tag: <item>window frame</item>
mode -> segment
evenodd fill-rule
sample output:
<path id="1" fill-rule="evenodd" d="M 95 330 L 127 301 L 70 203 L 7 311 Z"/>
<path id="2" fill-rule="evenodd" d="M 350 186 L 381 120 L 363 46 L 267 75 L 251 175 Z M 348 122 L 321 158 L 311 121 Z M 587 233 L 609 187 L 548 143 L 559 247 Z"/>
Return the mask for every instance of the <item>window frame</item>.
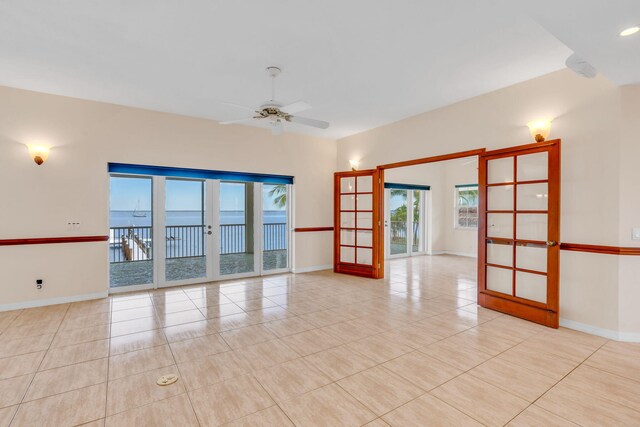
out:
<path id="1" fill-rule="evenodd" d="M 460 191 L 466 191 L 476 189 L 474 190 L 479 191 L 479 188 L 477 184 L 467 184 L 463 185 L 456 185 L 454 188 L 454 229 L 465 230 L 477 230 L 478 228 L 479 214 L 478 209 L 479 197 L 476 198 L 476 204 L 474 205 L 463 206 L 459 204 L 460 195 L 459 195 Z M 467 225 L 460 225 L 460 208 L 465 208 L 476 207 L 476 225 L 472 226 L 468 225 L 469 221 L 469 216 L 467 214 L 467 220 Z"/>

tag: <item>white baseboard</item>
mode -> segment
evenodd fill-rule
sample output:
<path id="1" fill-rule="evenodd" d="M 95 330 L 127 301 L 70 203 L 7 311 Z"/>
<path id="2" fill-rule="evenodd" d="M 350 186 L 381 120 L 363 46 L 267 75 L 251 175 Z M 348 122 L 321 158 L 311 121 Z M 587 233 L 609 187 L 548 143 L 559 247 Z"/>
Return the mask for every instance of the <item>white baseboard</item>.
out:
<path id="1" fill-rule="evenodd" d="M 45 299 L 26 301 L 17 303 L 0 305 L 0 312 L 21 309 L 38 307 L 75 302 L 104 298 L 108 297 L 108 291 L 101 292 L 63 297 L 57 297 Z"/>
<path id="2" fill-rule="evenodd" d="M 433 251 L 427 254 L 430 255 L 448 255 L 461 256 L 466 257 L 477 258 L 477 253 L 465 253 L 461 252 L 449 251 L 443 250 L 445 251 Z"/>
<path id="3" fill-rule="evenodd" d="M 432 252 L 428 252 L 427 255 L 441 255 L 446 254 L 446 251 L 430 251 Z"/>
<path id="4" fill-rule="evenodd" d="M 297 268 L 292 269 L 292 273 L 296 274 L 312 272 L 317 271 L 333 269 L 333 265 L 323 265 L 319 266 L 313 266 Z"/>
<path id="5" fill-rule="evenodd" d="M 147 284 L 145 285 L 134 285 L 118 287 L 111 287 L 108 293 L 111 295 L 112 294 L 125 293 L 141 291 L 148 290 L 153 290 L 154 288 L 153 284 Z"/>
<path id="6" fill-rule="evenodd" d="M 450 251 L 444 251 L 445 254 L 450 255 L 466 257 L 477 258 L 477 253 L 469 253 Z"/>
<path id="7" fill-rule="evenodd" d="M 560 326 L 591 334 L 618 341 L 631 342 L 640 342 L 640 333 L 622 332 L 601 328 L 567 319 L 560 318 Z"/>

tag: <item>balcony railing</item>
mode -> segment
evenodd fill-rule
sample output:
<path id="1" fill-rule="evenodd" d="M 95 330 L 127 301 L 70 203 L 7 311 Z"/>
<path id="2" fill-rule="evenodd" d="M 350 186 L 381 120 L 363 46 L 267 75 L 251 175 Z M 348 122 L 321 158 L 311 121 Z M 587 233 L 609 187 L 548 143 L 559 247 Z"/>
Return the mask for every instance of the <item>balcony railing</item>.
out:
<path id="1" fill-rule="evenodd" d="M 110 227 L 110 259 L 111 263 L 151 260 L 153 258 L 152 249 L 153 230 L 151 226 L 137 227 Z M 205 255 L 205 241 L 207 229 L 201 225 L 179 225 L 165 227 L 166 244 L 166 259 L 200 257 Z M 237 254 L 246 252 L 247 241 L 245 224 L 222 224 L 220 228 L 220 254 Z M 269 223 L 263 225 L 263 251 L 278 251 L 287 249 L 288 242 L 287 223 Z"/>
<path id="2" fill-rule="evenodd" d="M 407 223 L 404 221 L 390 221 L 390 240 L 392 244 L 402 244 L 406 245 L 407 241 Z M 419 237 L 419 225 L 417 222 L 413 222 L 413 239 L 415 243 Z"/>

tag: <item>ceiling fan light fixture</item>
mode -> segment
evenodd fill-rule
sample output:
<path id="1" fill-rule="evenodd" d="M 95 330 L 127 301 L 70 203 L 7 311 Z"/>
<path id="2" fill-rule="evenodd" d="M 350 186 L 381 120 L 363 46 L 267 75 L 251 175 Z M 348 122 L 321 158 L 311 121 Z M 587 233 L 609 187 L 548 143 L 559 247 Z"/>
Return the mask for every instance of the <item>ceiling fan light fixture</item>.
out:
<path id="1" fill-rule="evenodd" d="M 220 124 L 228 124 L 241 123 L 249 121 L 268 119 L 272 127 L 271 130 L 274 135 L 278 135 L 284 132 L 284 122 L 290 122 L 321 129 L 325 129 L 329 127 L 329 122 L 302 117 L 296 116 L 296 113 L 310 109 L 310 105 L 303 101 L 297 101 L 286 105 L 276 100 L 275 93 L 275 78 L 283 71 L 278 67 L 270 66 L 265 69 L 271 78 L 271 99 L 260 105 L 257 109 L 233 103 L 224 103 L 227 105 L 236 107 L 255 112 L 254 116 L 241 119 L 222 122 Z"/>

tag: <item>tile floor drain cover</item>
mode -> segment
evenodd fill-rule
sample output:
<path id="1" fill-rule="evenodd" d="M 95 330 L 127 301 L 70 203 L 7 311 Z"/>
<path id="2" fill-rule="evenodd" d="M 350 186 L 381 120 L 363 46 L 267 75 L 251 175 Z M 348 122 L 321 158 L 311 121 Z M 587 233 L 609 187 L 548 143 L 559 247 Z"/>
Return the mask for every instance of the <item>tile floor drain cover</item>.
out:
<path id="1" fill-rule="evenodd" d="M 166 386 L 174 383 L 178 380 L 178 376 L 174 374 L 169 374 L 165 375 L 163 375 L 157 379 L 157 384 L 161 386 Z"/>

